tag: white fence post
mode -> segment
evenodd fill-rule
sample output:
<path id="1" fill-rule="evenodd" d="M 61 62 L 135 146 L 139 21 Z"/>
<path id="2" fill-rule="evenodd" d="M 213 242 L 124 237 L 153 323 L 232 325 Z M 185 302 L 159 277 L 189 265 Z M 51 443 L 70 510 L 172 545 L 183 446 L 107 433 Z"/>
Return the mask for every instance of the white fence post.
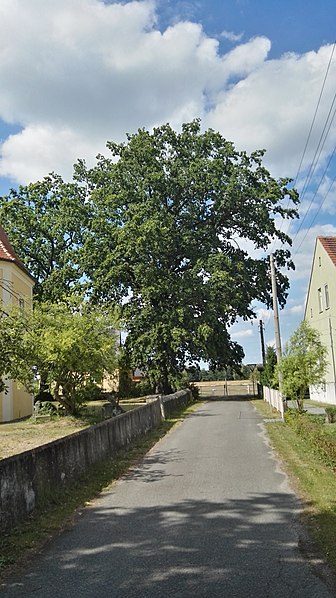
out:
<path id="1" fill-rule="evenodd" d="M 263 397 L 266 402 L 267 402 L 278 411 L 280 412 L 282 419 L 284 416 L 284 403 L 282 395 L 278 390 L 263 386 Z"/>

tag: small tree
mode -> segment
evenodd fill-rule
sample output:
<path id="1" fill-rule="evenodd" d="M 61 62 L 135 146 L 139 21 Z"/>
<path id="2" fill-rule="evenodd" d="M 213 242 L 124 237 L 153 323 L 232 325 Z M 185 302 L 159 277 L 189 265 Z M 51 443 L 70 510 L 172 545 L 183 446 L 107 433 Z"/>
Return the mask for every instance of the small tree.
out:
<path id="1" fill-rule="evenodd" d="M 327 365 L 327 361 L 326 357 L 327 351 L 326 347 L 321 342 L 319 333 L 309 325 L 306 321 L 302 321 L 299 326 L 290 339 L 287 345 L 282 359 L 280 363 L 275 369 L 275 375 L 282 375 L 282 384 L 283 392 L 289 399 L 297 401 L 298 411 L 303 412 L 304 397 L 307 390 L 310 385 L 321 384 L 324 380 Z"/>
<path id="2" fill-rule="evenodd" d="M 112 332 L 116 319 L 107 314 L 100 308 L 77 302 L 61 302 L 56 304 L 50 303 L 37 304 L 31 314 L 16 312 L 3 319 L 0 335 L 0 346 L 2 354 L 6 355 L 3 349 L 8 338 L 12 339 L 5 359 L 0 360 L 0 376 L 8 376 L 18 381 L 28 390 L 34 392 L 38 390 L 38 379 L 43 380 L 43 391 L 48 386 L 55 398 L 71 413 L 75 414 L 83 390 L 90 383 L 101 383 L 105 372 L 113 373 L 117 365 L 116 352 L 116 339 Z"/>
<path id="3" fill-rule="evenodd" d="M 268 345 L 266 349 L 266 360 L 264 368 L 261 374 L 261 381 L 262 385 L 272 388 L 278 388 L 278 381 L 275 377 L 274 374 L 277 362 L 276 352 L 273 346 Z"/>
<path id="4" fill-rule="evenodd" d="M 31 345 L 28 333 L 28 320 L 29 316 L 16 307 L 9 306 L 0 311 L 0 392 L 4 391 L 7 392 L 5 378 L 11 378 L 20 381 L 24 380 L 24 384 L 28 391 L 32 391 L 34 379 L 31 357 Z"/>

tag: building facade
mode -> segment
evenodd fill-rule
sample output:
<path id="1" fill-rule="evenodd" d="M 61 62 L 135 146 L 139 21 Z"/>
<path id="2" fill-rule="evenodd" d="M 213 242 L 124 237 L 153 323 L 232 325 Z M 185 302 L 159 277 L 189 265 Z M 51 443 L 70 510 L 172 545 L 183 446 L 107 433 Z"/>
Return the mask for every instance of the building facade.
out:
<path id="1" fill-rule="evenodd" d="M 32 309 L 32 299 L 34 283 L 34 279 L 30 274 L 16 254 L 13 249 L 4 230 L 0 224 L 0 305 L 3 317 L 6 317 L 6 309 L 12 305 L 16 305 L 23 309 Z M 0 422 L 5 422 L 19 419 L 32 414 L 33 408 L 33 399 L 32 395 L 28 393 L 18 384 L 12 380 L 5 380 L 7 388 L 7 392 L 0 393 Z"/>
<path id="2" fill-rule="evenodd" d="M 336 369 L 335 365 L 336 347 L 336 237 L 317 237 L 316 242 L 304 316 L 306 321 L 315 329 L 320 333 L 321 342 L 325 345 L 328 351 L 327 359 L 328 363 L 325 384 L 310 388 L 310 398 L 317 401 L 336 404 Z"/>

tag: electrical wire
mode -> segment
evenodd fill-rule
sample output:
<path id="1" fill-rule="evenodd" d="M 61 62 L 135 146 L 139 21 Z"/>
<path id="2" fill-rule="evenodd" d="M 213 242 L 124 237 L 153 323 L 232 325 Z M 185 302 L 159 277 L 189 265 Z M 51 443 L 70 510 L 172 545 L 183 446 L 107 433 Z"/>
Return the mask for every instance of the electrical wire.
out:
<path id="1" fill-rule="evenodd" d="M 333 178 L 327 191 L 323 197 L 322 201 L 319 206 L 304 235 L 301 241 L 292 257 L 296 256 L 299 250 L 313 225 L 325 202 L 327 197 L 329 194 L 336 180 L 336 173 Z M 310 203 L 310 207 L 314 200 L 323 181 L 327 171 L 334 156 L 336 152 L 336 145 L 321 178 L 318 186 L 316 190 Z M 294 238 L 293 243 L 297 236 L 299 231 L 301 227 L 300 227 L 297 232 Z"/>
<path id="2" fill-rule="evenodd" d="M 326 119 L 319 140 L 317 147 L 314 154 L 313 160 L 310 166 L 301 192 L 301 201 L 304 196 L 311 181 L 320 157 L 323 149 L 336 113 L 336 107 L 330 119 L 336 100 L 336 93 L 335 93 Z M 307 150 L 320 105 L 334 55 L 336 44 L 336 40 L 333 45 L 331 53 L 326 70 L 312 120 L 300 161 L 293 185 L 293 188 L 295 188 Z M 304 221 L 311 207 L 313 200 L 312 200 L 303 218 L 292 242 L 293 244 L 302 226 Z M 270 253 L 273 253 L 275 247 L 278 239 L 274 239 Z M 279 230 L 281 233 L 284 223 L 284 218 L 281 224 Z M 290 198 L 287 204 L 288 209 L 290 202 Z"/>
<path id="3" fill-rule="evenodd" d="M 322 85 L 317 103 L 314 114 L 306 141 L 295 178 L 293 183 L 293 187 L 295 188 L 303 162 L 307 149 L 315 122 L 317 114 L 321 101 L 326 82 L 330 68 L 333 56 L 335 50 L 336 40 L 333 45 L 327 68 L 325 74 Z"/>

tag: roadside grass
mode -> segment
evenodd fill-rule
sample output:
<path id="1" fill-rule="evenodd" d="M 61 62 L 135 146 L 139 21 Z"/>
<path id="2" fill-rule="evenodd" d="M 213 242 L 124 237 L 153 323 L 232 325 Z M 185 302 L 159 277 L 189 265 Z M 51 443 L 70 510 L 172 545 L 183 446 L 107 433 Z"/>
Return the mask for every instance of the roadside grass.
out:
<path id="1" fill-rule="evenodd" d="M 262 399 L 253 399 L 249 402 L 254 405 L 257 410 L 267 419 L 279 419 L 280 415 L 278 411 L 265 401 Z"/>
<path id="2" fill-rule="evenodd" d="M 25 564 L 32 555 L 37 552 L 55 535 L 72 524 L 75 516 L 104 490 L 108 490 L 112 484 L 132 467 L 163 437 L 176 425 L 180 423 L 193 411 L 199 406 L 200 400 L 177 412 L 146 435 L 133 442 L 131 446 L 120 452 L 111 459 L 102 462 L 95 465 L 74 484 L 60 495 L 55 495 L 52 501 L 43 508 L 37 509 L 30 518 L 9 533 L 0 535 L 0 579 L 12 572 L 16 568 Z"/>
<path id="3" fill-rule="evenodd" d="M 318 550 L 331 567 L 336 571 L 336 482 L 335 471 L 324 463 L 306 438 L 300 437 L 289 425 L 264 422 L 272 445 L 282 459 L 294 489 L 303 501 L 302 521 L 307 528 Z M 334 425 L 326 425 L 329 434 L 336 435 L 336 429 Z M 256 408 L 263 414 L 260 401 L 252 401 Z"/>

